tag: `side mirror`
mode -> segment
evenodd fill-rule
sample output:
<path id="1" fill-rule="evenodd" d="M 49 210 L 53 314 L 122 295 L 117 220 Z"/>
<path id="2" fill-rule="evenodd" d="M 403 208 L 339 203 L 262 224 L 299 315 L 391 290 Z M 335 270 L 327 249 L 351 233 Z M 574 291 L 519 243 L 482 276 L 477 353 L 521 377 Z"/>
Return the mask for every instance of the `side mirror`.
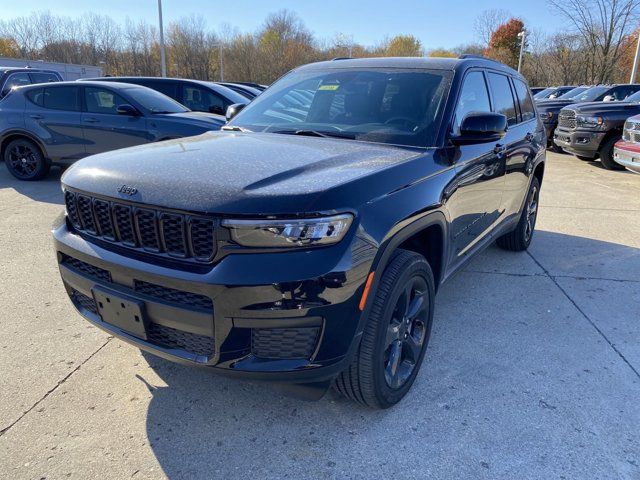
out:
<path id="1" fill-rule="evenodd" d="M 245 103 L 236 103 L 238 104 L 233 104 L 228 107 L 226 111 L 226 120 L 228 121 L 230 120 L 238 114 L 241 110 L 245 108 L 247 104 Z"/>
<path id="2" fill-rule="evenodd" d="M 134 116 L 137 116 L 139 113 L 137 109 L 133 106 L 129 104 L 122 104 L 117 106 L 116 110 L 118 114 Z"/>
<path id="3" fill-rule="evenodd" d="M 604 102 L 608 102 L 615 101 L 615 97 L 612 95 L 606 95 L 603 100 Z"/>
<path id="4" fill-rule="evenodd" d="M 488 112 L 471 112 L 464 117 L 460 127 L 460 134 L 450 139 L 455 145 L 496 142 L 503 138 L 506 133 L 508 127 L 506 115 Z"/>
<path id="5" fill-rule="evenodd" d="M 217 105 L 213 105 L 208 108 L 209 113 L 220 115 L 225 115 L 225 111 L 221 106 Z"/>

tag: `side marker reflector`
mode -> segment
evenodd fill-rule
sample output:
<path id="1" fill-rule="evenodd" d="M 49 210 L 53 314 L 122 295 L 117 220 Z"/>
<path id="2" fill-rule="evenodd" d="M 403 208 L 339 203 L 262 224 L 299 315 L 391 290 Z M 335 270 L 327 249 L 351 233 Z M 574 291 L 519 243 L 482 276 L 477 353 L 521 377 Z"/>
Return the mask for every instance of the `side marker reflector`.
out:
<path id="1" fill-rule="evenodd" d="M 373 272 L 370 272 L 367 278 L 362 296 L 359 305 L 359 311 L 363 311 L 366 305 L 367 298 L 373 281 L 375 272 L 371 271 Z"/>

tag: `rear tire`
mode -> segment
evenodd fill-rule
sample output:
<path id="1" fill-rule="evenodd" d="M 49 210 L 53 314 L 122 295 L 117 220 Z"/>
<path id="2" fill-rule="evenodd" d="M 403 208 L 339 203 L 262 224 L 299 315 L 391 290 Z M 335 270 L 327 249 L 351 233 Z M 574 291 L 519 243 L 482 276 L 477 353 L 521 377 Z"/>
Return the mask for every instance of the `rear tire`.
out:
<path id="1" fill-rule="evenodd" d="M 10 142 L 7 146 L 4 152 L 4 159 L 8 170 L 15 178 L 25 181 L 33 181 L 41 179 L 48 174 L 51 164 L 44 156 L 39 147 L 32 141 L 25 139 L 17 139 Z"/>
<path id="2" fill-rule="evenodd" d="M 624 167 L 616 162 L 613 157 L 614 151 L 614 146 L 616 142 L 621 138 L 619 137 L 613 137 L 607 140 L 600 150 L 600 157 L 601 163 L 604 168 L 608 170 L 624 170 Z"/>
<path id="3" fill-rule="evenodd" d="M 410 389 L 418 373 L 428 345 L 432 325 L 435 291 L 432 270 L 423 256 L 411 251 L 397 250 L 379 281 L 358 350 L 350 366 L 335 379 L 334 388 L 341 394 L 355 402 L 374 408 L 382 409 L 391 407 L 400 401 Z"/>
<path id="4" fill-rule="evenodd" d="M 524 251 L 529 247 L 534 233 L 538 210 L 540 185 L 538 179 L 534 176 L 531 182 L 524 207 L 518 224 L 514 230 L 498 238 L 496 242 L 500 248 L 511 251 Z"/>

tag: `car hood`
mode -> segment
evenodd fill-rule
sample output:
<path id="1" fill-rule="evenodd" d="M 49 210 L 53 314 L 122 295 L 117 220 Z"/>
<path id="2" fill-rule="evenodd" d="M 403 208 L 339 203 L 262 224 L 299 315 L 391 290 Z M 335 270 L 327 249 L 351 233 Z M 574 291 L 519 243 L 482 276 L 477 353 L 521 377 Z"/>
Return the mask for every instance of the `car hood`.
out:
<path id="1" fill-rule="evenodd" d="M 75 163 L 61 179 L 64 185 L 95 194 L 148 204 L 192 211 L 218 213 L 294 213 L 351 207 L 355 205 L 340 205 L 346 188 L 349 192 L 349 199 L 356 202 L 359 194 L 365 201 L 415 181 L 416 170 L 404 166 L 402 174 L 388 175 L 387 171 L 418 158 L 424 159 L 425 151 L 343 139 L 317 138 L 277 134 L 229 132 L 222 131 L 124 149 L 91 156 Z M 354 181 L 383 172 L 377 179 L 368 181 L 365 189 L 352 189 Z M 136 192 L 130 196 L 118 191 L 124 185 L 135 188 Z M 429 167 L 433 162 L 421 162 L 421 172 L 429 173 Z"/>
<path id="2" fill-rule="evenodd" d="M 154 117 L 163 117 L 171 119 L 178 119 L 193 120 L 197 122 L 204 123 L 214 123 L 220 126 L 227 122 L 224 116 L 204 112 L 192 111 L 185 112 L 164 114 L 155 114 Z"/>
<path id="3" fill-rule="evenodd" d="M 569 108 L 581 114 L 603 114 L 622 111 L 629 111 L 631 112 L 640 110 L 640 104 L 633 102 L 586 102 L 588 103 L 583 103 L 572 105 Z"/>
<path id="4" fill-rule="evenodd" d="M 539 111 L 545 111 L 558 110 L 570 104 L 575 103 L 571 100 L 567 100 L 563 99 L 564 100 L 550 100 L 540 101 L 536 102 L 536 106 Z"/>

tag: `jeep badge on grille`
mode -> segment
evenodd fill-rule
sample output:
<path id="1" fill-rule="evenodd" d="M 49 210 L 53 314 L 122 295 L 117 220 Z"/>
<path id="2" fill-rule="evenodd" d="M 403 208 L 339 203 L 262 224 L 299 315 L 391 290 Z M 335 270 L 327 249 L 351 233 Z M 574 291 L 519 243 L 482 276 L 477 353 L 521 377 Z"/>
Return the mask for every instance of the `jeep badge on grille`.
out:
<path id="1" fill-rule="evenodd" d="M 119 194 L 120 193 L 126 194 L 130 196 L 137 194 L 137 190 L 135 187 L 131 187 L 126 185 L 122 185 L 118 190 Z"/>

